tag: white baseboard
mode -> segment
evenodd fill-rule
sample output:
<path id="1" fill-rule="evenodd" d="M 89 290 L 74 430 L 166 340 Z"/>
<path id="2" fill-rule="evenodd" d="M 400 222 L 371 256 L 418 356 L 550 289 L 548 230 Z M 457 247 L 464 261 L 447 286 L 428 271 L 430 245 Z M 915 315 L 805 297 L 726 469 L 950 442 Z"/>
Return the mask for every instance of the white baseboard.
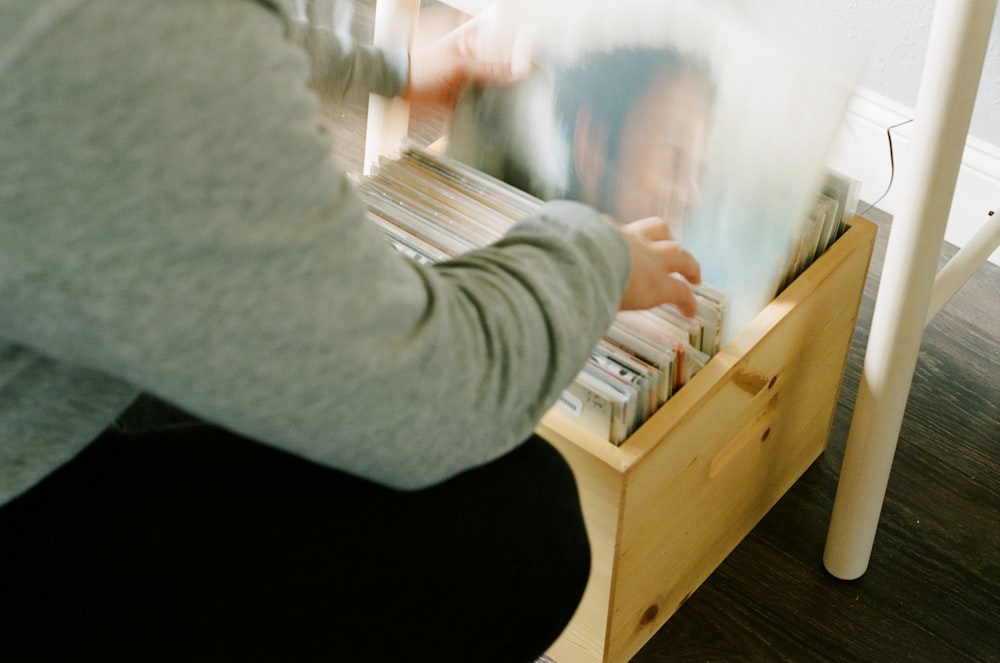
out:
<path id="1" fill-rule="evenodd" d="M 910 123 L 892 130 L 892 142 L 895 165 L 895 179 L 890 188 L 891 167 L 887 128 L 912 118 L 914 110 L 862 88 L 856 93 L 850 104 L 844 124 L 831 152 L 829 166 L 861 182 L 861 201 L 872 203 L 889 190 L 876 207 L 894 215 L 899 207 L 898 183 L 900 170 L 906 167 L 912 133 Z M 961 247 L 982 226 L 991 210 L 1000 213 L 1000 148 L 970 136 L 967 142 L 945 236 L 946 241 Z M 990 262 L 1000 265 L 1000 248 L 990 256 Z"/>

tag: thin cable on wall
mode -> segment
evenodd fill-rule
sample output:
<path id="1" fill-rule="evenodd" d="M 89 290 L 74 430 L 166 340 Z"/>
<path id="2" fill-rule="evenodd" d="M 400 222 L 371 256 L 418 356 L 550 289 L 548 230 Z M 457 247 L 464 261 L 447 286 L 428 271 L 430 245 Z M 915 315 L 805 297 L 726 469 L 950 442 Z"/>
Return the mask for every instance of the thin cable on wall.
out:
<path id="1" fill-rule="evenodd" d="M 873 202 L 858 213 L 859 216 L 862 216 L 876 206 L 880 201 L 884 199 L 891 189 L 893 183 L 895 172 L 895 167 L 893 146 L 892 139 L 892 130 L 906 125 L 914 120 L 911 118 L 890 126 L 886 130 L 890 164 L 890 179 L 884 192 Z"/>

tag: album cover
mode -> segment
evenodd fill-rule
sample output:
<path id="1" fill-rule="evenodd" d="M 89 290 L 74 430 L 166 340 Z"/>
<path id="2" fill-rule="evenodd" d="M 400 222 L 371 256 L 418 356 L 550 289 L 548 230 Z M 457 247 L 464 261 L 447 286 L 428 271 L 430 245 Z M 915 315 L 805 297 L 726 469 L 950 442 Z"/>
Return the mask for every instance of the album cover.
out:
<path id="1" fill-rule="evenodd" d="M 839 71 L 779 26 L 751 20 L 732 3 L 689 0 L 621 0 L 617 2 L 500 0 L 481 15 L 479 50 L 487 57 L 528 41 L 536 71 L 517 85 L 471 89 L 460 101 L 449 130 L 447 155 L 542 199 L 569 198 L 582 201 L 623 222 L 660 215 L 701 263 L 703 279 L 726 294 L 730 309 L 719 337 L 723 345 L 771 301 L 783 284 L 810 225 L 812 203 L 823 182 L 824 161 L 843 119 L 858 67 L 851 63 Z"/>

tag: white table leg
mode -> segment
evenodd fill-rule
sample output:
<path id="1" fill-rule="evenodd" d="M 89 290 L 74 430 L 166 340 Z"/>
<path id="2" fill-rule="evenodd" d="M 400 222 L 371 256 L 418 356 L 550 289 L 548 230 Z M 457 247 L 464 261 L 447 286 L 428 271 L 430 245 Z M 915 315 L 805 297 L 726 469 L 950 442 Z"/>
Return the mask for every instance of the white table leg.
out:
<path id="1" fill-rule="evenodd" d="M 956 253 L 941 270 L 936 277 L 926 320 L 927 325 L 947 302 L 989 258 L 1000 245 L 1000 214 L 995 212 Z"/>
<path id="2" fill-rule="evenodd" d="M 409 103 L 399 98 L 390 99 L 371 93 L 368 109 L 363 167 L 363 174 L 369 175 L 381 156 L 397 154 L 408 132 L 409 118 Z M 420 9 L 420 0 L 377 0 L 375 7 L 373 42 L 374 46 L 394 48 L 409 48 L 415 31 Z"/>
<path id="3" fill-rule="evenodd" d="M 914 122 L 913 161 L 900 183 L 904 199 L 891 231 L 855 408 L 835 500 L 824 557 L 825 568 L 837 578 L 856 579 L 867 569 L 924 328 L 934 279 L 984 59 L 997 0 L 943 0 L 936 4 Z"/>

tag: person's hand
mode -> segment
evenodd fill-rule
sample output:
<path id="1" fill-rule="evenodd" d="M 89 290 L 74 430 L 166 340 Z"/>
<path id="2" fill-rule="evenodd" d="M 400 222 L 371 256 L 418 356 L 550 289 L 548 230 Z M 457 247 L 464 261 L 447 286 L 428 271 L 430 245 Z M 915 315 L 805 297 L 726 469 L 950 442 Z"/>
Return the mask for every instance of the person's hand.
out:
<path id="1" fill-rule="evenodd" d="M 651 217 L 629 223 L 621 227 L 630 251 L 632 268 L 629 282 L 620 304 L 620 310 L 633 310 L 646 309 L 663 304 L 672 304 L 687 316 L 694 316 L 697 306 L 690 284 L 700 284 L 700 266 L 692 255 L 677 242 L 673 240 L 668 225 L 659 217 Z"/>
<path id="2" fill-rule="evenodd" d="M 409 76 L 401 96 L 405 100 L 446 110 L 453 109 L 464 89 L 470 83 L 485 85 L 506 85 L 524 79 L 531 71 L 530 46 L 524 39 L 513 39 L 503 48 L 487 55 L 480 53 L 477 42 L 480 22 L 474 17 L 439 37 L 434 36 L 416 43 L 410 53 Z M 422 17 L 419 31 L 432 32 L 426 29 Z"/>

